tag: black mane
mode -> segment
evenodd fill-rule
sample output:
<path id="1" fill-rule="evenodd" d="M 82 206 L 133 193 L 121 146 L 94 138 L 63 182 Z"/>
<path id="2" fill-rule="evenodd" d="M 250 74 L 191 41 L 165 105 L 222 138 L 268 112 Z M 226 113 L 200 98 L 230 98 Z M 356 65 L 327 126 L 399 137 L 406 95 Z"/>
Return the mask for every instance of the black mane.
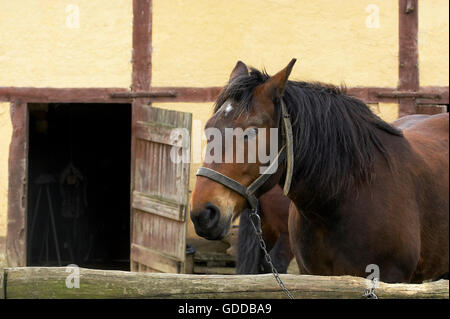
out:
<path id="1" fill-rule="evenodd" d="M 397 136 L 402 136 L 401 132 L 381 119 L 370 110 L 368 106 L 361 101 L 345 94 L 345 89 L 330 85 L 315 83 L 288 81 L 283 98 L 291 117 L 294 137 L 294 176 L 301 177 L 302 184 L 313 194 L 319 194 L 321 201 L 337 199 L 339 195 L 348 190 L 357 183 L 369 181 L 372 176 L 376 149 L 389 161 L 388 153 L 380 138 L 381 131 Z M 232 80 L 224 89 L 218 98 L 214 108 L 215 113 L 226 100 L 233 100 L 237 116 L 243 113 L 248 113 L 252 105 L 253 90 L 269 78 L 268 74 L 252 68 L 248 76 L 240 76 Z M 274 101 L 277 105 L 280 101 Z"/>

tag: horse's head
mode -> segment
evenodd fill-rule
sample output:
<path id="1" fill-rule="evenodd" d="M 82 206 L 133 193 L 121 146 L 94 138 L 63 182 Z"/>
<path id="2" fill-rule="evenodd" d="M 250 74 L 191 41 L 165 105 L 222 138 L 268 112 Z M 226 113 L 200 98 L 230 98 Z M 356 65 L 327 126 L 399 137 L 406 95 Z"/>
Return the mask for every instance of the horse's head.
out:
<path id="1" fill-rule="evenodd" d="M 206 124 L 205 133 L 208 142 L 206 154 L 202 169 L 204 174 L 198 173 L 195 188 L 192 195 L 191 218 L 194 224 L 197 234 L 208 239 L 221 239 L 227 234 L 233 216 L 237 216 L 242 210 L 249 206 L 249 198 L 244 194 L 249 185 L 258 184 L 255 196 L 260 195 L 274 186 L 283 174 L 282 165 L 278 166 L 278 159 L 282 138 L 279 130 L 281 118 L 280 102 L 290 73 L 295 62 L 294 58 L 288 66 L 273 76 L 264 80 L 258 79 L 248 71 L 247 66 L 239 60 L 231 74 L 229 82 L 216 101 L 215 112 Z M 262 183 L 253 183 L 263 174 L 269 177 Z M 239 184 L 243 187 L 243 191 L 239 192 Z"/>

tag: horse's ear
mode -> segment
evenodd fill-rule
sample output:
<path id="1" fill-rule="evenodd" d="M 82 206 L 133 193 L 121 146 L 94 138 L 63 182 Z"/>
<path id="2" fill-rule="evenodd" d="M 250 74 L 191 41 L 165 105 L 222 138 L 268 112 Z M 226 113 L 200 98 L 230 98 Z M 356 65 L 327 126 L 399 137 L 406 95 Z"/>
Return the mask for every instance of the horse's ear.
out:
<path id="1" fill-rule="evenodd" d="M 229 82 L 231 82 L 235 77 L 249 74 L 247 66 L 241 61 L 238 61 L 236 65 L 230 75 Z"/>
<path id="2" fill-rule="evenodd" d="M 264 91 L 273 99 L 282 97 L 288 79 L 296 60 L 294 57 L 284 69 L 280 71 L 276 74 L 268 79 L 264 84 Z"/>

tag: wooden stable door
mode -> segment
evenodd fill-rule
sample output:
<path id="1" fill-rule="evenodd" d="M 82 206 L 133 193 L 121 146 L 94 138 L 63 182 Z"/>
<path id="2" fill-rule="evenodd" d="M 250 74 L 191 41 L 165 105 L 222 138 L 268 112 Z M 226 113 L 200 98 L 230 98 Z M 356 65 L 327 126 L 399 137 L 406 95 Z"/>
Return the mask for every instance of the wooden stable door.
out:
<path id="1" fill-rule="evenodd" d="M 186 219 L 189 202 L 189 161 L 174 161 L 174 155 L 186 154 L 189 159 L 192 115 L 188 113 L 173 111 L 151 107 L 137 99 L 133 104 L 132 184 L 131 213 L 131 248 L 130 255 L 131 271 L 138 271 L 180 273 L 185 273 L 186 229 Z M 186 132 L 184 136 L 178 132 Z"/>

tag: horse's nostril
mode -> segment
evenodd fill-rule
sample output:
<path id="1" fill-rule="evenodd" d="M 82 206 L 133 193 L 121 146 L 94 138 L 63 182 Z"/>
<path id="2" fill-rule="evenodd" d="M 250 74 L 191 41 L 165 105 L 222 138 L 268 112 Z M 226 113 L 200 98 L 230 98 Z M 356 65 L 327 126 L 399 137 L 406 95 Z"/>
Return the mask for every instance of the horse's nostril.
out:
<path id="1" fill-rule="evenodd" d="M 206 224 L 208 229 L 209 228 L 214 227 L 218 223 L 220 216 L 220 211 L 215 205 L 211 204 L 207 204 L 205 208 L 205 211 L 208 213 L 204 215 L 209 215 L 208 221 Z"/>
<path id="2" fill-rule="evenodd" d="M 211 204 L 207 204 L 203 210 L 197 214 L 193 214 L 193 212 L 191 212 L 191 217 L 194 223 L 198 227 L 204 230 L 210 229 L 215 227 L 219 221 L 220 217 L 220 211 L 215 205 Z"/>

